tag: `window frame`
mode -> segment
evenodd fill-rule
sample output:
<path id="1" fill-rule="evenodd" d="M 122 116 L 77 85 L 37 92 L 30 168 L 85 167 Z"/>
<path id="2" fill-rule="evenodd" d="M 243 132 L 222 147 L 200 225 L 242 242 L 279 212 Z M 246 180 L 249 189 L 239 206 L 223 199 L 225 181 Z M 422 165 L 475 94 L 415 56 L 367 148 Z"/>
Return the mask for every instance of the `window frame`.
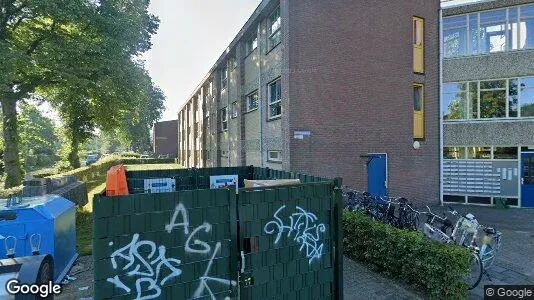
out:
<path id="1" fill-rule="evenodd" d="M 412 18 L 413 30 L 412 35 L 413 33 L 413 42 L 412 40 L 413 48 L 413 69 L 414 73 L 421 74 L 425 74 L 425 19 L 421 17 L 417 16 L 413 16 Z M 416 60 L 417 56 L 416 53 L 421 53 L 421 67 L 420 69 L 416 67 Z M 418 36 L 419 32 L 417 24 L 421 24 L 421 40 L 418 44 Z"/>
<path id="2" fill-rule="evenodd" d="M 413 137 L 416 140 L 421 140 L 425 138 L 425 102 L 424 100 L 425 96 L 424 83 L 413 83 L 413 110 L 414 108 L 413 115 L 414 120 Z M 416 89 L 420 89 L 420 110 L 416 111 L 415 108 L 415 93 Z M 421 122 L 420 127 L 421 134 L 416 134 L 417 127 L 416 126 L 416 121 Z"/>
<path id="3" fill-rule="evenodd" d="M 223 91 L 227 89 L 228 83 L 228 66 L 226 65 L 222 67 L 221 72 L 221 91 Z"/>
<path id="4" fill-rule="evenodd" d="M 245 43 L 245 56 L 247 56 L 249 55 L 257 49 L 258 43 L 258 36 L 259 35 L 255 34 L 249 38 Z"/>
<path id="5" fill-rule="evenodd" d="M 526 3 L 507 7 L 502 7 L 474 12 L 455 15 L 444 17 L 443 20 L 458 17 L 466 17 L 466 44 L 464 50 L 464 54 L 448 56 L 444 54 L 444 58 L 446 59 L 470 56 L 487 55 L 494 53 L 529 50 L 534 49 L 534 44 L 529 47 L 527 38 L 529 33 L 522 30 L 521 22 L 534 19 L 534 16 L 523 17 L 523 9 L 527 7 L 533 7 L 534 3 Z M 485 36 L 481 34 L 481 24 L 480 15 L 484 13 L 494 12 L 501 10 L 505 10 L 504 36 L 506 44 L 503 51 L 494 51 L 492 52 L 488 49 L 482 52 L 481 49 L 482 37 Z M 446 30 L 459 28 L 463 28 L 463 26 L 456 27 L 444 28 L 442 30 L 443 36 Z M 473 49 L 473 36 L 476 32 L 476 49 Z M 522 37 L 525 37 L 525 45 L 521 45 Z M 445 43 L 445 39 L 444 38 L 440 47 L 444 47 Z M 472 25 L 476 23 L 477 29 L 473 30 Z M 470 20 L 473 15 L 477 19 L 472 21 Z M 517 45 L 513 43 L 517 41 Z"/>
<path id="6" fill-rule="evenodd" d="M 220 119 L 221 121 L 221 132 L 225 132 L 228 131 L 228 107 L 224 107 L 220 109 L 221 115 Z"/>
<path id="7" fill-rule="evenodd" d="M 246 113 L 254 111 L 258 109 L 260 105 L 259 92 L 260 91 L 256 90 L 246 95 Z M 252 95 L 256 95 L 256 103 L 255 107 L 251 108 L 250 102 L 251 98 Z"/>
<path id="8" fill-rule="evenodd" d="M 235 101 L 231 103 L 231 119 L 233 119 L 237 118 L 238 114 L 238 105 L 237 101 Z"/>
<path id="9" fill-rule="evenodd" d="M 281 26 L 282 28 L 281 8 L 279 4 L 269 15 L 267 19 L 268 21 L 268 38 L 267 36 L 268 44 L 267 53 L 269 52 L 282 42 Z M 273 31 L 272 30 L 273 25 L 278 22 L 280 23 L 277 28 Z M 273 42 L 275 35 L 280 35 L 276 42 Z M 277 19 L 273 21 L 273 15 L 274 15 L 276 14 L 278 15 Z"/>
<path id="10" fill-rule="evenodd" d="M 282 151 L 280 150 L 270 150 L 268 151 L 267 152 L 267 161 L 273 163 L 282 163 Z M 272 158 L 271 155 L 273 153 L 277 153 L 278 158 Z"/>
<path id="11" fill-rule="evenodd" d="M 267 110 L 268 110 L 267 114 L 268 120 L 274 120 L 280 118 L 282 115 L 282 93 L 281 88 L 282 90 L 281 83 L 281 77 L 278 78 L 272 81 L 267 84 L 268 89 L 268 93 Z M 272 98 L 271 87 L 276 84 L 280 84 L 280 91 L 279 98 L 272 102 Z M 276 105 L 280 105 L 280 114 L 276 115 L 271 115 L 271 107 Z"/>
<path id="12" fill-rule="evenodd" d="M 523 102 L 522 99 L 522 90 L 521 85 L 523 81 L 529 79 L 534 80 L 534 76 L 525 76 L 521 77 L 501 78 L 479 80 L 475 81 L 469 81 L 449 82 L 443 83 L 444 85 L 453 84 L 466 84 L 468 88 L 466 92 L 467 94 L 466 118 L 462 119 L 443 119 L 443 112 L 440 107 L 440 118 L 445 122 L 479 122 L 490 121 L 488 122 L 503 120 L 525 120 L 534 119 L 534 116 L 523 116 L 522 107 Z M 481 82 L 486 82 L 488 81 L 505 81 L 506 92 L 505 93 L 506 100 L 505 107 L 506 112 L 505 117 L 487 118 L 481 118 L 480 103 L 480 96 L 481 92 L 480 85 Z M 512 80 L 517 80 L 518 87 L 517 90 L 517 116 L 510 116 L 510 84 Z M 477 117 L 474 119 L 469 110 L 471 106 L 471 85 L 476 83 L 477 89 L 476 93 L 477 107 Z M 534 85 L 531 87 L 528 86 L 522 89 L 534 90 Z M 441 99 L 444 100 L 444 95 L 450 93 L 441 93 Z M 493 89 L 483 89 L 482 91 L 489 91 Z M 493 90 L 505 90 L 503 89 L 495 89 Z"/>

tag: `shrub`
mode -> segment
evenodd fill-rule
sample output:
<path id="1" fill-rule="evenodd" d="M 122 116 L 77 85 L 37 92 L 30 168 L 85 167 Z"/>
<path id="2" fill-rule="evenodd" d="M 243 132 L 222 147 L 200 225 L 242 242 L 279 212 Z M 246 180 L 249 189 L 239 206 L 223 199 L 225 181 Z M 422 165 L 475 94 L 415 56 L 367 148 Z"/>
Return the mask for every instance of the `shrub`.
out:
<path id="1" fill-rule="evenodd" d="M 365 215 L 357 213 L 344 212 L 343 225 L 344 234 L 343 245 L 345 254 L 352 259 L 374 265 L 378 270 L 386 275 L 416 286 L 425 290 L 431 299 L 465 299 L 467 295 L 467 285 L 464 280 L 469 271 L 469 260 L 470 254 L 467 249 L 456 245 L 441 244 L 433 241 L 416 232 L 412 232 L 398 229 L 383 223 L 373 221 Z"/>

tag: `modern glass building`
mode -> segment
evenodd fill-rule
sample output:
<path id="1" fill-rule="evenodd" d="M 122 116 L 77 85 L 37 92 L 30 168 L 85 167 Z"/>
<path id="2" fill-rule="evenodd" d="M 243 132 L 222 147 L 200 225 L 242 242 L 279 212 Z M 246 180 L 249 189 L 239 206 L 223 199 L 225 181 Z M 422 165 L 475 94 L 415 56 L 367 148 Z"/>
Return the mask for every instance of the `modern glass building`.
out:
<path id="1" fill-rule="evenodd" d="M 442 8 L 442 43 L 441 48 L 442 62 L 441 119 L 443 138 L 441 173 L 441 193 L 443 202 L 463 203 L 489 205 L 502 201 L 512 206 L 525 207 L 534 207 L 534 0 L 493 0 L 450 6 Z"/>

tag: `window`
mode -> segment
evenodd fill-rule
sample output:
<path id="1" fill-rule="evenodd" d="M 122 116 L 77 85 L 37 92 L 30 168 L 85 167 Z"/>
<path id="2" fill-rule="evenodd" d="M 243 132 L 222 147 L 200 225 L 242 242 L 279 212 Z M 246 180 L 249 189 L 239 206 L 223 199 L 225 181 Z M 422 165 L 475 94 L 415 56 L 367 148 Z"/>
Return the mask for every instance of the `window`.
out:
<path id="1" fill-rule="evenodd" d="M 238 109 L 237 102 L 233 102 L 231 105 L 231 117 L 232 119 L 237 117 L 238 115 Z"/>
<path id="2" fill-rule="evenodd" d="M 525 5 L 520 7 L 520 15 L 519 36 L 519 48 L 524 49 L 530 49 L 534 48 L 534 3 L 529 5 Z"/>
<path id="3" fill-rule="evenodd" d="M 480 118 L 503 118 L 507 116 L 506 109 L 507 96 L 506 93 L 506 81 L 502 80 L 496 81 L 480 81 L 480 94 L 479 98 L 480 112 Z"/>
<path id="4" fill-rule="evenodd" d="M 416 139 L 420 139 L 424 138 L 424 86 L 421 84 L 414 84 L 413 89 L 414 114 L 413 119 L 414 117 L 414 126 L 413 137 Z"/>
<path id="5" fill-rule="evenodd" d="M 247 107 L 247 112 L 253 111 L 254 110 L 258 108 L 259 97 L 258 92 L 257 90 L 252 93 L 248 95 L 247 95 L 246 99 Z"/>
<path id="6" fill-rule="evenodd" d="M 236 61 L 235 57 L 234 57 L 230 59 L 229 62 L 230 67 L 233 71 L 233 69 L 237 68 L 237 59 Z"/>
<path id="7" fill-rule="evenodd" d="M 443 44 L 444 57 L 451 57 L 462 56 L 466 54 L 467 42 L 467 19 L 465 15 L 460 16 L 450 17 L 443 19 Z"/>
<path id="8" fill-rule="evenodd" d="M 467 110 L 468 88 L 468 83 L 453 83 L 451 84 L 443 84 L 442 109 L 442 116 L 444 120 L 450 120 L 467 119 Z"/>
<path id="9" fill-rule="evenodd" d="M 443 18 L 443 49 L 445 58 L 467 55 L 471 55 L 521 49 L 530 49 L 534 48 L 534 4 L 530 4 L 504 9 L 500 9 Z"/>
<path id="10" fill-rule="evenodd" d="M 277 80 L 269 84 L 268 88 L 269 96 L 268 118 L 271 119 L 281 116 L 281 81 L 282 80 L 278 79 Z"/>
<path id="11" fill-rule="evenodd" d="M 465 196 L 446 195 L 445 195 L 443 195 L 443 201 L 446 202 L 464 203 L 465 201 Z"/>
<path id="12" fill-rule="evenodd" d="M 518 159 L 518 148 L 516 147 L 495 147 L 494 150 L 494 159 Z"/>
<path id="13" fill-rule="evenodd" d="M 491 197 L 484 197 L 472 196 L 468 196 L 467 198 L 467 202 L 469 203 L 476 204 L 491 204 Z"/>
<path id="14" fill-rule="evenodd" d="M 508 111 L 509 117 L 518 117 L 519 96 L 518 95 L 518 79 L 512 79 L 510 80 L 509 81 L 508 102 Z"/>
<path id="15" fill-rule="evenodd" d="M 268 151 L 268 161 L 271 162 L 282 162 L 282 156 L 281 151 L 277 150 L 270 150 L 272 151 Z"/>
<path id="16" fill-rule="evenodd" d="M 254 37 L 246 41 L 245 46 L 245 55 L 249 55 L 252 52 L 257 48 L 258 40 L 256 34 Z"/>
<path id="17" fill-rule="evenodd" d="M 524 78 L 520 79 L 520 97 L 519 101 L 520 105 L 520 113 L 521 117 L 534 117 L 534 76 L 529 78 Z"/>
<path id="18" fill-rule="evenodd" d="M 467 149 L 468 159 L 491 159 L 491 147 L 468 147 Z"/>
<path id="19" fill-rule="evenodd" d="M 414 72 L 419 73 L 424 73 L 424 19 L 417 17 L 413 17 L 413 68 Z"/>
<path id="20" fill-rule="evenodd" d="M 221 117 L 222 131 L 226 131 L 228 128 L 228 122 L 227 107 L 221 109 Z"/>
<path id="21" fill-rule="evenodd" d="M 446 159 L 465 159 L 466 157 L 466 148 L 464 147 L 444 147 L 443 152 L 443 158 Z"/>
<path id="22" fill-rule="evenodd" d="M 221 90 L 222 90 L 226 89 L 228 81 L 228 69 L 225 65 L 221 70 Z"/>
<path id="23" fill-rule="evenodd" d="M 269 37 L 268 39 L 269 45 L 268 49 L 270 50 L 280 43 L 281 41 L 281 24 L 280 7 L 277 7 L 274 11 L 269 17 L 269 25 L 268 29 Z"/>

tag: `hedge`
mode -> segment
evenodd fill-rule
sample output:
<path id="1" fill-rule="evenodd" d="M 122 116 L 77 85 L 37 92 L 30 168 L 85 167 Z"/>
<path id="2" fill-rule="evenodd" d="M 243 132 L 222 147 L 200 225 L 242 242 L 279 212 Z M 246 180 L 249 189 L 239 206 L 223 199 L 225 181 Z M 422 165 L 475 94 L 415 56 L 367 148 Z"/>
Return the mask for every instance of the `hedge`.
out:
<path id="1" fill-rule="evenodd" d="M 362 213 L 345 212 L 343 220 L 344 239 L 343 244 L 345 255 L 352 259 L 373 265 L 381 272 L 390 277 L 400 280 L 424 290 L 431 299 L 463 299 L 467 297 L 468 287 L 464 280 L 465 276 L 469 273 L 469 251 L 465 248 L 454 245 L 437 243 L 425 237 L 421 233 L 397 229 L 389 225 L 373 221 Z"/>
<path id="2" fill-rule="evenodd" d="M 145 159 L 115 156 L 109 156 L 89 166 L 83 167 L 62 173 L 53 175 L 45 172 L 33 176 L 37 178 L 52 177 L 59 177 L 69 175 L 75 176 L 77 180 L 85 182 L 87 186 L 88 191 L 101 184 L 105 178 L 106 172 L 113 166 L 119 164 L 163 164 L 174 163 L 177 161 L 173 158 L 162 159 L 150 158 Z M 12 195 L 18 195 L 22 194 L 22 186 L 18 186 L 7 190 L 0 189 L 0 198 L 6 198 Z"/>

